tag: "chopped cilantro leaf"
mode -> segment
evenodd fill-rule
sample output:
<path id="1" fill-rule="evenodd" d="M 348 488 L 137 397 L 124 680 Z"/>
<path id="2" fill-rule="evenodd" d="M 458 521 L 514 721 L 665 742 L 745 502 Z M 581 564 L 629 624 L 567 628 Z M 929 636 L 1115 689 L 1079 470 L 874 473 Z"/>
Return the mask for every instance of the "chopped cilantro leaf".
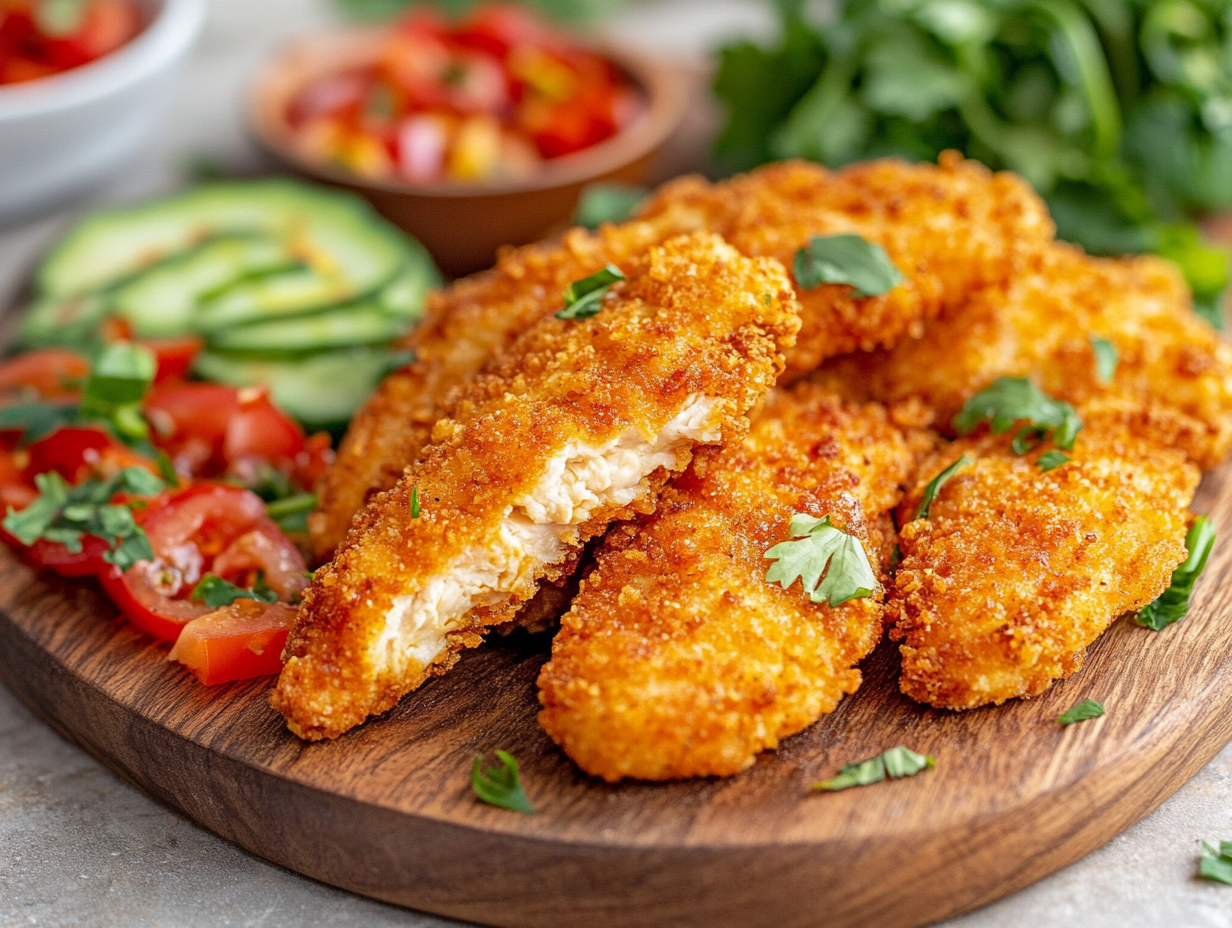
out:
<path id="1" fill-rule="evenodd" d="M 473 792 L 482 801 L 502 808 L 527 814 L 533 814 L 534 810 L 519 781 L 518 766 L 516 759 L 506 751 L 495 751 L 499 764 L 486 765 L 482 755 L 476 757 L 472 766 L 471 781 Z"/>
<path id="2" fill-rule="evenodd" d="M 649 190 L 643 187 L 613 182 L 601 182 L 587 185 L 582 192 L 574 212 L 573 220 L 577 224 L 593 230 L 603 223 L 617 223 L 629 219 L 649 194 Z"/>
<path id="3" fill-rule="evenodd" d="M 1070 450 L 1083 425 L 1074 408 L 1069 404 L 1052 398 L 1045 394 L 1026 378 L 1001 377 L 971 398 L 953 420 L 953 426 L 960 436 L 969 434 L 985 421 L 990 421 L 992 434 L 1001 434 L 1009 430 L 1016 422 L 1025 421 L 1036 428 L 1051 431 L 1051 440 L 1058 448 Z"/>
<path id="4" fill-rule="evenodd" d="M 83 536 L 90 535 L 106 541 L 111 547 L 102 557 L 125 571 L 138 561 L 153 559 L 153 553 L 144 530 L 136 524 L 129 506 L 109 502 L 118 492 L 146 496 L 160 492 L 164 487 L 163 481 L 141 468 L 128 467 L 106 481 L 92 480 L 71 487 L 58 472 L 52 471 L 36 475 L 35 483 L 40 495 L 21 511 L 10 510 L 0 524 L 23 544 L 29 546 L 42 539 L 62 544 L 69 552 L 80 553 Z"/>
<path id="5" fill-rule="evenodd" d="M 935 477 L 926 487 L 914 519 L 928 519 L 931 505 L 943 485 L 947 482 L 963 467 L 971 463 L 967 455 L 963 454 Z"/>
<path id="6" fill-rule="evenodd" d="M 1071 724 L 1104 716 L 1106 711 L 1102 703 L 1094 700 L 1087 699 L 1058 716 L 1058 723 L 1063 726 L 1067 726 Z"/>
<path id="7" fill-rule="evenodd" d="M 572 283 L 563 292 L 565 308 L 555 314 L 558 319 L 573 320 L 589 318 L 598 313 L 602 307 L 602 301 L 609 288 L 615 283 L 625 279 L 625 275 L 614 265 L 609 264 L 596 273 Z"/>
<path id="8" fill-rule="evenodd" d="M 1232 886 L 1232 842 L 1222 840 L 1217 848 L 1204 841 L 1202 844 L 1199 874 L 1204 878 Z"/>
<path id="9" fill-rule="evenodd" d="M 285 532 L 307 532 L 307 517 L 317 506 L 317 496 L 312 493 L 297 493 L 267 503 L 267 515 Z"/>
<path id="10" fill-rule="evenodd" d="M 78 415 L 83 420 L 99 420 L 109 425 L 119 437 L 128 441 L 146 439 L 150 430 L 141 411 L 141 403 L 154 379 L 156 364 L 153 354 L 145 347 L 125 342 L 115 342 L 106 346 L 95 362 L 85 383 Z"/>
<path id="11" fill-rule="evenodd" d="M 1072 460 L 1069 456 L 1062 452 L 1054 449 L 1043 454 L 1037 459 L 1036 464 L 1041 472 L 1047 472 L 1060 467 Z"/>
<path id="12" fill-rule="evenodd" d="M 10 405 L 0 408 L 0 428 L 22 431 L 21 444 L 26 445 L 49 435 L 63 426 L 72 424 L 78 420 L 77 407 L 72 405 L 33 402 Z"/>
<path id="13" fill-rule="evenodd" d="M 896 779 L 914 775 L 927 768 L 935 767 L 935 762 L 932 757 L 918 754 L 901 745 L 872 758 L 852 764 L 845 765 L 835 777 L 812 784 L 812 789 L 819 791 L 836 791 L 858 786 L 865 786 L 881 782 L 887 778 Z"/>
<path id="14" fill-rule="evenodd" d="M 777 561 L 767 570 L 766 581 L 770 583 L 778 582 L 788 590 L 799 576 L 805 594 L 815 603 L 826 602 L 833 608 L 851 599 L 869 597 L 878 583 L 860 540 L 833 525 L 828 515 L 820 519 L 798 513 L 792 516 L 789 530 L 792 540 L 777 544 L 766 551 L 765 557 Z"/>
<path id="15" fill-rule="evenodd" d="M 1095 358 L 1097 375 L 1100 381 L 1104 383 L 1112 382 L 1118 362 L 1118 353 L 1114 344 L 1109 340 L 1098 337 L 1092 337 L 1090 341 Z"/>
<path id="16" fill-rule="evenodd" d="M 1174 570 L 1170 585 L 1161 596 L 1141 610 L 1136 620 L 1137 624 L 1158 631 L 1184 618 L 1188 611 L 1192 592 L 1197 579 L 1202 573 L 1213 547 L 1216 535 L 1215 529 L 1206 516 L 1197 516 L 1187 534 L 1185 543 L 1188 554 L 1186 560 Z"/>
<path id="17" fill-rule="evenodd" d="M 264 584 L 263 578 L 259 575 L 253 589 L 241 588 L 218 576 L 206 573 L 192 590 L 190 599 L 202 602 L 211 609 L 217 609 L 229 605 L 238 599 L 251 599 L 256 601 L 273 603 L 277 601 L 277 595 Z"/>
<path id="18" fill-rule="evenodd" d="M 845 234 L 825 237 L 813 236 L 807 245 L 797 251 L 793 263 L 793 272 L 798 283 L 804 290 L 811 290 L 823 284 L 846 284 L 852 286 L 855 298 L 881 295 L 902 283 L 906 279 L 893 264 L 882 247 L 857 235 Z"/>

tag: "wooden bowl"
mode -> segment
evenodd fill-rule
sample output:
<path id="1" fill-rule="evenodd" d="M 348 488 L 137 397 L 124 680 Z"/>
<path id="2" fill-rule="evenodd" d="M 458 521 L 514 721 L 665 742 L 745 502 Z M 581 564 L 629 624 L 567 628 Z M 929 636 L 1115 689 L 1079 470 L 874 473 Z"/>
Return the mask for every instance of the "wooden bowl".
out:
<path id="1" fill-rule="evenodd" d="M 362 178 L 336 166 L 310 160 L 298 150 L 288 118 L 288 104 L 304 85 L 330 73 L 374 62 L 384 30 L 377 28 L 356 28 L 305 37 L 291 43 L 265 65 L 253 85 L 249 109 L 250 129 L 265 150 L 297 173 L 365 196 L 379 212 L 424 243 L 447 275 L 458 276 L 492 265 L 499 245 L 531 243 L 568 222 L 583 187 L 597 181 L 644 182 L 657 154 L 683 117 L 689 92 L 688 84 L 672 66 L 626 49 L 598 45 L 595 49 L 613 61 L 641 88 L 648 104 L 644 112 L 617 136 L 579 152 L 548 161 L 530 178 L 486 183 L 447 182 L 424 184 Z"/>

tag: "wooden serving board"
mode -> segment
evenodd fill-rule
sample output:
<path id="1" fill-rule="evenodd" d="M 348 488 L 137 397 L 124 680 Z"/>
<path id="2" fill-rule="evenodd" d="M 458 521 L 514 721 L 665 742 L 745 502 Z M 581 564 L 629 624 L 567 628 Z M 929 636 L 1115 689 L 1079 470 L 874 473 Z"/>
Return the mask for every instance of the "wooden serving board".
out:
<path id="1" fill-rule="evenodd" d="M 39 577 L 0 552 L 0 676 L 39 715 L 143 790 L 233 842 L 277 863 L 331 884 L 398 904 L 492 925 L 601 928 L 917 926 L 983 905 L 1078 859 L 1150 811 L 1197 772 L 1232 736 L 1232 466 L 1207 476 L 1195 508 L 1212 514 L 1222 536 L 1185 622 L 1157 634 L 1121 619 L 1090 651 L 1085 669 L 1038 699 L 960 714 L 919 707 L 897 693 L 895 649 L 885 645 L 867 662 L 865 686 L 831 714 L 736 779 L 609 786 L 580 774 L 537 727 L 535 677 L 546 656 L 546 639 L 515 638 L 469 653 L 451 674 L 424 687 L 392 712 L 332 743 L 308 745 L 291 736 L 264 700 L 268 681 L 205 689 L 165 657 L 167 651 L 127 627 L 93 585 Z M 809 794 L 808 783 L 899 743 L 936 756 L 937 767 L 913 778 L 832 794 Z M 475 754 L 498 748 L 515 753 L 538 815 L 526 816 L 479 804 L 470 794 L 469 771 Z M 1088 696 L 1106 703 L 1107 717 L 1062 729 L 1057 714 Z"/>

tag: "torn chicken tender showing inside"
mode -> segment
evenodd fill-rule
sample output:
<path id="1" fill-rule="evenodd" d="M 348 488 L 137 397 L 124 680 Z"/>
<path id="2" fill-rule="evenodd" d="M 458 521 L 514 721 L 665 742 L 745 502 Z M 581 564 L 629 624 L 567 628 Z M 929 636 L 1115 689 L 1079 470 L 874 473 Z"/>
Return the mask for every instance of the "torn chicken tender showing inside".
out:
<path id="1" fill-rule="evenodd" d="M 683 445 L 718 441 L 717 412 L 723 401 L 695 394 L 657 436 L 648 437 L 632 427 L 617 438 L 598 446 L 573 441 L 548 461 L 544 477 L 530 492 L 517 497 L 489 538 L 468 548 L 449 565 L 444 575 L 430 578 L 426 586 L 415 593 L 396 597 L 386 617 L 386 628 L 374 644 L 374 660 L 383 660 L 401 671 L 430 665 L 446 647 L 446 637 L 472 608 L 495 604 L 508 593 L 533 583 L 535 567 L 562 559 L 577 527 L 602 507 L 626 507 L 648 491 L 642 479 L 660 468 L 670 468 Z"/>
<path id="2" fill-rule="evenodd" d="M 798 308 L 785 271 L 776 260 L 744 258 L 715 234 L 694 233 L 651 248 L 604 297 L 596 316 L 575 321 L 546 316 L 501 353 L 451 405 L 433 431 L 435 442 L 395 488 L 374 498 L 331 563 L 317 572 L 288 642 L 287 663 L 271 700 L 297 734 L 309 738 L 333 737 L 391 706 L 431 674 L 444 673 L 489 627 L 510 621 L 543 582 L 556 582 L 572 573 L 585 540 L 602 533 L 611 521 L 651 511 L 663 484 L 686 467 L 696 444 L 738 439 L 747 428 L 746 413 L 771 386 L 784 367 L 783 353 L 799 328 Z M 412 518 L 412 489 L 419 515 Z"/>

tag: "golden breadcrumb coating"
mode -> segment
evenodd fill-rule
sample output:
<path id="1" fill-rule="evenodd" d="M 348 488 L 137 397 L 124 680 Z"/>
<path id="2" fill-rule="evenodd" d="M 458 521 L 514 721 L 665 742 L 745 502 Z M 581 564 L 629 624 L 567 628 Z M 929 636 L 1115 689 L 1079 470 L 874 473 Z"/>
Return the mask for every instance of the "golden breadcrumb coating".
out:
<path id="1" fill-rule="evenodd" d="M 788 353 L 789 378 L 805 374 L 825 358 L 851 350 L 891 344 L 972 288 L 1005 280 L 1052 238 L 1053 226 L 1040 199 L 1011 174 L 992 174 L 981 166 L 947 152 L 938 166 L 889 160 L 864 163 L 833 172 L 801 161 L 772 165 L 715 185 L 693 176 L 670 183 L 651 199 L 637 220 L 590 233 L 575 228 L 557 240 L 502 252 L 494 269 L 461 281 L 430 299 L 426 320 L 405 342 L 419 357 L 414 364 L 390 376 L 357 414 L 319 491 L 319 510 L 309 520 L 316 558 L 325 560 L 343 538 L 353 516 L 375 492 L 390 488 L 430 442 L 430 431 L 461 388 L 528 327 L 558 308 L 562 288 L 611 262 L 624 269 L 650 245 L 684 232 L 707 229 L 721 234 L 748 256 L 775 256 L 790 270 L 795 253 L 815 234 L 857 233 L 883 246 L 909 280 L 884 296 L 854 299 L 848 286 L 824 285 L 802 295 L 804 319 L 798 346 Z"/>
<path id="2" fill-rule="evenodd" d="M 894 545 L 893 526 L 884 514 L 897 502 L 916 458 L 911 445 L 880 406 L 853 407 L 806 383 L 774 394 L 743 441 L 700 451 L 690 469 L 665 490 L 656 513 L 613 528 L 600 546 L 595 563 L 553 643 L 552 658 L 540 674 L 541 725 L 585 771 L 611 781 L 631 777 L 653 780 L 736 773 L 754 763 L 755 755 L 814 722 L 860 685 L 856 663 L 873 649 L 883 630 L 881 597 L 851 600 L 835 608 L 809 602 L 798 582 L 789 590 L 766 582 L 766 550 L 787 538 L 792 513 L 827 516 L 859 537 L 874 565 L 883 566 Z"/>
<path id="3" fill-rule="evenodd" d="M 965 709 L 1041 693 L 1054 681 L 1080 669 L 1086 648 L 1119 616 L 1153 601 L 1169 586 L 1172 571 L 1185 557 L 1186 512 L 1200 475 L 1179 450 L 1163 448 L 1138 431 L 1132 407 L 1120 411 L 1080 409 L 1085 425 L 1076 442 L 1071 463 L 1043 473 L 1034 463 L 1051 445 L 1019 457 L 1008 450 L 1012 435 L 971 437 L 940 448 L 919 467 L 915 486 L 899 507 L 901 561 L 887 604 L 888 617 L 897 622 L 890 635 L 903 642 L 901 688 L 910 698 L 942 708 Z M 927 519 L 913 520 L 925 485 L 964 452 L 974 460 L 941 487 Z"/>
<path id="4" fill-rule="evenodd" d="M 933 408 L 938 428 L 946 429 L 968 398 L 1000 376 L 1030 376 L 1044 392 L 1078 406 L 1097 400 L 1136 405 L 1144 417 L 1156 420 L 1160 445 L 1180 443 L 1191 459 L 1206 469 L 1224 458 L 1232 444 L 1232 351 L 1193 310 L 1189 292 L 1173 264 L 1151 256 L 1115 260 L 1088 257 L 1075 247 L 1058 243 L 1030 257 L 1027 269 L 1004 286 L 987 287 L 926 325 L 922 338 L 903 341 L 888 351 L 843 357 L 825 365 L 826 381 L 867 398 L 893 402 L 914 396 Z M 1091 340 L 1095 336 L 1112 342 L 1119 357 L 1111 384 L 1100 382 Z"/>
<path id="5" fill-rule="evenodd" d="M 457 396 L 499 352 L 541 319 L 561 309 L 563 288 L 613 262 L 625 270 L 650 247 L 681 231 L 670 220 L 609 226 L 593 234 L 583 229 L 571 229 L 559 239 L 515 249 L 503 249 L 493 269 L 458 281 L 445 290 L 430 294 L 424 321 L 406 337 L 402 347 L 416 352 L 415 362 L 389 375 L 356 414 L 318 491 L 318 510 L 309 517 L 310 538 L 316 560 L 326 560 L 345 537 L 353 517 L 375 493 L 391 488 L 431 442 L 431 430 Z"/>
<path id="6" fill-rule="evenodd" d="M 798 331 L 798 310 L 785 271 L 771 259 L 746 259 L 716 236 L 700 232 L 653 247 L 623 282 L 612 287 L 593 318 L 566 321 L 549 314 L 513 344 L 493 371 L 483 376 L 456 402 L 453 418 L 437 423 L 422 461 L 390 491 L 375 497 L 332 562 L 317 572 L 288 641 L 286 664 L 271 700 L 296 734 L 311 739 L 334 737 L 391 706 L 431 674 L 443 673 L 490 626 L 507 621 L 541 584 L 567 574 L 586 539 L 602 533 L 610 522 L 652 510 L 659 486 L 689 463 L 693 446 L 740 438 L 748 426 L 745 415 L 783 370 L 782 352 Z"/>
<path id="7" fill-rule="evenodd" d="M 853 233 L 882 246 L 907 280 L 882 296 L 855 298 L 847 285 L 823 285 L 809 292 L 797 288 L 802 307 L 802 327 L 796 346 L 788 355 L 787 380 L 809 373 L 824 359 L 840 353 L 892 345 L 907 334 L 919 334 L 922 322 L 965 296 L 971 289 L 1004 281 L 1019 271 L 1024 259 L 1052 241 L 1055 228 L 1041 199 L 1017 175 L 991 172 L 977 162 L 964 160 L 955 152 L 945 152 L 938 165 L 910 164 L 894 159 L 867 161 L 832 172 L 801 160 L 772 164 L 714 186 L 694 177 L 668 183 L 640 213 L 648 219 L 674 214 L 683 225 L 688 214 L 746 254 L 777 257 L 790 271 L 795 254 L 811 237 Z"/>

